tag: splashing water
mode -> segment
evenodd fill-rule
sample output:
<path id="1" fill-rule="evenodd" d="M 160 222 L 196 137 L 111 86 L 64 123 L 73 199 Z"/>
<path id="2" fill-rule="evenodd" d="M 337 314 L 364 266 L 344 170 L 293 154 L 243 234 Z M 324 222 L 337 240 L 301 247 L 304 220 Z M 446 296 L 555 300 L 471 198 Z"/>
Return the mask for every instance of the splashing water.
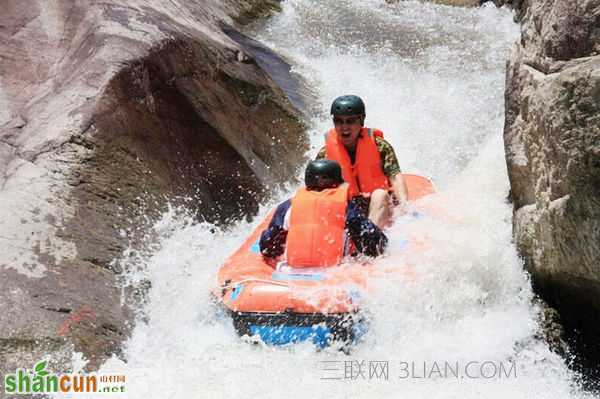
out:
<path id="1" fill-rule="evenodd" d="M 366 305 L 371 317 L 370 334 L 347 355 L 332 349 L 318 351 L 308 343 L 281 349 L 247 344 L 237 337 L 231 325 L 216 312 L 209 299 L 219 265 L 243 240 L 273 204 L 265 204 L 253 223 L 240 222 L 228 230 L 197 223 L 170 211 L 156 227 L 161 246 L 141 269 L 132 274 L 132 280 L 148 279 L 152 284 L 143 313 L 145 321 L 139 321 L 125 349 L 126 362 L 112 358 L 100 371 L 127 373 L 127 398 L 234 398 L 258 396 L 268 398 L 482 398 L 584 398 L 563 361 L 538 339 L 537 310 L 530 302 L 533 294 L 511 239 L 511 206 L 504 201 L 509 190 L 502 144 L 504 65 L 510 47 L 519 37 L 510 10 L 489 7 L 462 9 L 409 1 L 389 5 L 381 0 L 286 0 L 281 13 L 263 25 L 252 29 L 251 34 L 294 62 L 295 72 L 308 79 L 318 93 L 324 114 L 313 119 L 311 157 L 323 143 L 323 134 L 332 123 L 324 117 L 331 99 L 348 92 L 362 96 L 367 104 L 367 126 L 381 128 L 395 148 L 403 170 L 431 176 L 441 192 L 429 200 L 436 211 L 424 218 L 400 217 L 389 232 L 391 246 L 387 255 L 376 262 L 383 267 L 409 263 L 414 273 L 372 281 L 375 293 Z M 400 243 L 410 238 L 424 243 L 423 250 L 408 257 Z M 491 372 L 499 367 L 514 368 L 516 375 Z M 448 364 L 459 368 L 458 378 L 444 369 Z"/>

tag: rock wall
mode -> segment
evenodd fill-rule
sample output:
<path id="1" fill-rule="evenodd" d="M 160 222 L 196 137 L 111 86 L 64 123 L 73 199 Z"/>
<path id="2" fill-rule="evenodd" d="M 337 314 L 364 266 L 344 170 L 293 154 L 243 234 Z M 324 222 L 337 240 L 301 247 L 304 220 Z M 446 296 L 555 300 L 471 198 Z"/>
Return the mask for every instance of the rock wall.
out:
<path id="1" fill-rule="evenodd" d="M 306 144 L 301 117 L 282 91 L 243 46 L 233 41 L 223 30 L 278 9 L 277 0 L 128 1 L 96 0 L 60 1 L 35 0 L 29 1 L 5 0 L 0 18 L 0 249 L 0 373 L 33 364 L 42 354 L 52 353 L 53 360 L 69 358 L 73 349 L 82 352 L 94 365 L 116 352 L 131 327 L 131 310 L 122 306 L 117 259 L 129 245 L 138 245 L 134 237 L 143 236 L 153 216 L 160 215 L 167 201 L 184 204 L 201 219 L 218 223 L 253 212 L 269 189 L 289 180 L 303 160 Z"/>
<path id="2" fill-rule="evenodd" d="M 600 313 L 600 0 L 528 0 L 522 10 L 522 38 L 510 57 L 507 67 L 506 90 L 506 115 L 504 137 L 512 200 L 514 204 L 514 234 L 519 249 L 533 278 L 536 289 L 550 303 L 558 308 L 563 318 L 570 324 L 597 338 L 600 328 L 597 320 Z"/>

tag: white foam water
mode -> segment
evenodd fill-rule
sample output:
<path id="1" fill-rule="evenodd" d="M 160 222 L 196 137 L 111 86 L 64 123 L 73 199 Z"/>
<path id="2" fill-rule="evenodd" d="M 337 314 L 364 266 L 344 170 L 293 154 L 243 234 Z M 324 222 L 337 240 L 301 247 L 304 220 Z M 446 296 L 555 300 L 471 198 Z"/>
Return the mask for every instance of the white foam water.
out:
<path id="1" fill-rule="evenodd" d="M 506 201 L 508 183 L 502 143 L 504 67 L 508 51 L 520 34 L 509 10 L 486 6 L 469 10 L 410 1 L 388 4 L 381 0 L 287 0 L 282 3 L 284 11 L 250 33 L 293 61 L 295 71 L 312 84 L 325 111 L 313 120 L 311 157 L 315 154 L 331 122 L 326 116 L 329 103 L 338 95 L 350 93 L 361 95 L 367 104 L 367 125 L 382 129 L 394 147 L 403 170 L 432 176 L 440 192 L 424 204 L 434 209 L 423 217 L 401 216 L 389 231 L 390 245 L 388 254 L 376 262 L 383 267 L 410 267 L 413 272 L 393 274 L 371 282 L 372 295 L 365 304 L 371 318 L 369 333 L 348 355 L 334 349 L 318 350 L 308 343 L 282 348 L 248 344 L 237 337 L 230 321 L 218 314 L 209 299 L 219 265 L 243 240 L 273 204 L 265 204 L 253 223 L 241 222 L 228 229 L 195 223 L 171 210 L 156 227 L 161 245 L 148 260 L 129 263 L 132 281 L 148 280 L 152 283 L 142 316 L 124 350 L 125 361 L 112 358 L 100 371 L 127 374 L 126 398 L 135 398 L 425 398 L 583 398 L 589 395 L 580 391 L 565 363 L 539 338 L 538 309 L 531 303 L 532 291 L 511 237 L 511 207 Z M 423 243 L 419 253 L 408 253 L 402 243 L 409 239 Z"/>

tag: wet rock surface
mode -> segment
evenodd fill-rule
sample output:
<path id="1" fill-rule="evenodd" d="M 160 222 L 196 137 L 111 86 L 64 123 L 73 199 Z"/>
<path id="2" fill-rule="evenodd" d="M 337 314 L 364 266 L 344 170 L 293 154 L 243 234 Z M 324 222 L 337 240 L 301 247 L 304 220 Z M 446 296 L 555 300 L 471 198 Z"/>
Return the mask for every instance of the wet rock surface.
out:
<path id="1" fill-rule="evenodd" d="M 66 359 L 72 349 L 83 353 L 93 367 L 112 354 L 117 354 L 131 327 L 132 311 L 121 303 L 118 259 L 127 247 L 138 248 L 147 238 L 147 229 L 168 203 L 185 205 L 200 220 L 221 223 L 254 212 L 265 194 L 294 175 L 307 146 L 299 113 L 270 76 L 243 47 L 223 32 L 224 25 L 231 31 L 235 25 L 278 10 L 278 1 L 133 1 L 126 4 L 110 1 L 23 2 L 8 0 L 0 17 L 0 246 L 0 373 L 30 364 L 29 359 L 43 347 L 58 359 Z"/>
<path id="2" fill-rule="evenodd" d="M 595 348 L 600 327 L 597 321 L 600 310 L 600 0 L 555 0 L 551 1 L 528 1 L 523 16 L 521 41 L 512 54 L 507 68 L 505 140 L 506 155 L 514 210 L 514 231 L 517 243 L 539 293 L 560 312 L 561 318 L 571 331 L 575 331 L 584 342 L 596 342 L 587 346 L 585 353 L 597 367 L 600 351 Z"/>

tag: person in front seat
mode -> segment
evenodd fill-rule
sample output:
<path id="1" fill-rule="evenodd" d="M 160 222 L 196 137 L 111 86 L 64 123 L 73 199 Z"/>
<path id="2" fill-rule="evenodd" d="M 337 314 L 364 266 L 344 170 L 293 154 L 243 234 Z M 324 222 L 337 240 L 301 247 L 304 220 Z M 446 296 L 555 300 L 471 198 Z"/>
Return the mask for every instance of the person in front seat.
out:
<path id="1" fill-rule="evenodd" d="M 360 253 L 372 257 L 380 255 L 386 247 L 388 240 L 380 228 L 367 218 L 360 205 L 349 196 L 350 186 L 344 182 L 340 165 L 334 160 L 316 160 L 309 163 L 305 172 L 305 187 L 300 188 L 294 196 L 278 206 L 267 229 L 262 232 L 259 244 L 261 253 L 268 258 L 275 258 L 285 254 L 285 261 L 292 267 L 316 267 L 333 266 L 339 264 L 345 256 Z"/>

